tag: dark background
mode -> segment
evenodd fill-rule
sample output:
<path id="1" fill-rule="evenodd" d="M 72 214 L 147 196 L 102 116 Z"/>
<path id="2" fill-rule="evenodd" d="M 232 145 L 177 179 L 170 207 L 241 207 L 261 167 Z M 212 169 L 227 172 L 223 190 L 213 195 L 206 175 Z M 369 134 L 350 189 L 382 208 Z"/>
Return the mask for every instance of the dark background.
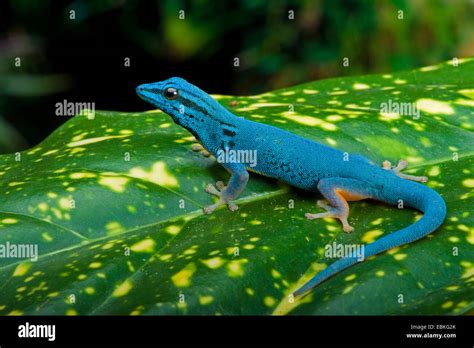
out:
<path id="1" fill-rule="evenodd" d="M 161 80 L 174 76 L 181 76 L 210 93 L 248 95 L 322 78 L 379 72 L 390 72 L 437 63 L 449 59 L 474 55 L 474 1 L 470 0 L 338 0 L 317 1 L 263 0 L 224 1 L 204 0 L 183 1 L 91 0 L 62 1 L 0 0 L 0 153 L 17 151 L 37 144 L 67 119 L 55 116 L 55 104 L 64 100 L 75 102 L 95 102 L 97 110 L 138 111 L 151 108 L 135 95 L 135 87 L 141 83 Z M 350 58 L 350 67 L 342 67 L 343 57 Z M 233 67 L 234 57 L 240 58 L 240 67 Z M 125 57 L 130 58 L 130 67 L 123 66 Z M 287 18 L 290 10 L 294 10 L 294 21 Z M 185 19 L 179 19 L 179 10 L 185 10 Z M 16 57 L 21 58 L 21 67 L 15 67 Z M 75 11 L 75 19 L 70 18 L 70 10 Z M 398 18 L 401 9 L 404 19 Z"/>

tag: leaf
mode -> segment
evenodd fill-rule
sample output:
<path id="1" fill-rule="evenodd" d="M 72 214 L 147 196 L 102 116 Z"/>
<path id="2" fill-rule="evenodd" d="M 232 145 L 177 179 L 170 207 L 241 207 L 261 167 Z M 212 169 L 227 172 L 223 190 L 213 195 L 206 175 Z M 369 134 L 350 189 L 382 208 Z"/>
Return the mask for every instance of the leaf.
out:
<path id="1" fill-rule="evenodd" d="M 240 209 L 235 213 L 222 209 L 207 217 L 201 209 L 213 201 L 204 191 L 205 184 L 228 179 L 228 174 L 211 158 L 206 158 L 191 151 L 192 138 L 185 130 L 173 124 L 168 116 L 158 111 L 142 113 L 96 112 L 94 120 L 79 115 L 70 120 L 39 145 L 22 153 L 22 160 L 17 162 L 12 154 L 0 156 L 0 244 L 37 244 L 40 257 L 35 261 L 0 257 L 0 314 L 322 314 L 460 314 L 472 310 L 474 302 L 473 139 L 473 112 L 474 60 L 465 59 L 456 67 L 448 63 L 397 74 L 350 77 L 319 81 L 250 97 L 215 97 L 237 115 L 283 128 L 307 138 L 353 153 L 360 153 L 376 161 L 406 159 L 412 164 L 408 172 L 431 177 L 428 185 L 440 192 L 449 207 L 446 223 L 429 237 L 358 264 L 319 285 L 309 295 L 291 304 L 288 295 L 308 278 L 335 260 L 324 257 L 324 246 L 334 242 L 346 244 L 369 242 L 412 223 L 418 215 L 415 211 L 394 208 L 372 201 L 351 203 L 350 221 L 356 228 L 352 234 L 343 233 L 338 221 L 330 220 L 307 221 L 304 212 L 316 211 L 315 202 L 320 196 L 294 189 L 274 180 L 254 174 L 238 202 Z M 421 109 L 420 119 L 379 110 L 390 102 L 418 102 Z"/>

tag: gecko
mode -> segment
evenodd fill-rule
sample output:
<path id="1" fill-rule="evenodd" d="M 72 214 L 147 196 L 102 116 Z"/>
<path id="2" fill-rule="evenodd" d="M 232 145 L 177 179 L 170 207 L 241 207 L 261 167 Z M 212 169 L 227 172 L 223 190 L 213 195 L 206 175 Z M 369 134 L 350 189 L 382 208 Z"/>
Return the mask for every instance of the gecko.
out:
<path id="1" fill-rule="evenodd" d="M 349 209 L 348 202 L 370 199 L 393 205 L 408 206 L 423 213 L 422 218 L 409 226 L 384 236 L 364 246 L 364 258 L 351 253 L 330 264 L 293 293 L 295 297 L 304 294 L 327 279 L 369 257 L 399 246 L 413 242 L 433 232 L 443 223 L 446 216 L 446 205 L 442 197 L 434 190 L 422 184 L 428 178 L 408 175 L 401 172 L 408 164 L 403 159 L 394 167 L 386 160 L 380 167 L 361 154 L 349 154 L 340 150 L 297 135 L 277 127 L 246 119 L 234 114 L 201 89 L 179 77 L 173 77 L 163 81 L 138 85 L 136 93 L 143 99 L 169 115 L 175 123 L 190 132 L 202 146 L 203 149 L 217 158 L 219 152 L 232 150 L 257 151 L 257 160 L 252 166 L 244 161 L 231 161 L 220 163 L 231 175 L 227 185 L 220 181 L 206 186 L 205 191 L 218 197 L 217 202 L 204 208 L 204 213 L 211 214 L 218 206 L 227 205 L 232 212 L 238 209 L 235 201 L 245 188 L 249 178 L 249 171 L 283 181 L 292 186 L 322 195 L 325 200 L 318 200 L 317 205 L 325 211 L 317 213 L 309 212 L 304 215 L 309 220 L 323 218 L 335 218 L 340 221 L 344 232 L 351 232 L 354 228 L 348 223 Z"/>

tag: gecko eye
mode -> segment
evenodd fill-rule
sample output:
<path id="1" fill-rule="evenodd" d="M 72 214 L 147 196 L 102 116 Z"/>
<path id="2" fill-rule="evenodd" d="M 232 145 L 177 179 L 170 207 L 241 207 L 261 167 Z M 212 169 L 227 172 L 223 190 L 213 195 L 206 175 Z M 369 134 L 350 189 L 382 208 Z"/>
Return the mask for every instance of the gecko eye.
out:
<path id="1" fill-rule="evenodd" d="M 165 99 L 172 100 L 177 99 L 179 96 L 178 90 L 175 88 L 170 87 L 170 88 L 165 89 L 164 94 L 164 96 L 167 98 Z"/>

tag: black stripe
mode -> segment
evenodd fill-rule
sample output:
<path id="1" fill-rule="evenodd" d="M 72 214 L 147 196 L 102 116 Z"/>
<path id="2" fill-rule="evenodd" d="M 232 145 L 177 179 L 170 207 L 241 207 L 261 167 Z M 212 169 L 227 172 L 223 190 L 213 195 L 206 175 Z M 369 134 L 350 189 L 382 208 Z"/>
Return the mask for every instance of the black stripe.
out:
<path id="1" fill-rule="evenodd" d="M 191 110 L 194 110 L 214 120 L 222 125 L 225 125 L 233 128 L 235 126 L 234 125 L 223 121 L 218 119 L 214 117 L 205 109 L 193 101 L 186 99 L 185 99 L 181 94 L 179 99 L 183 105 L 191 108 Z"/>
<path id="2" fill-rule="evenodd" d="M 232 130 L 225 128 L 223 128 L 223 134 L 227 136 L 234 137 L 236 134 L 236 132 Z"/>
<path id="3" fill-rule="evenodd" d="M 207 110 L 198 105 L 192 101 L 184 98 L 184 97 L 181 96 L 180 99 L 181 102 L 184 106 L 189 107 L 192 109 L 190 110 L 195 110 L 209 117 L 211 117 Z"/>
<path id="4" fill-rule="evenodd" d="M 203 100 L 202 96 L 189 91 L 189 90 L 182 91 L 194 97 L 198 100 L 199 100 L 205 104 L 210 109 L 212 109 L 212 105 L 204 99 Z M 211 97 L 212 101 L 216 101 Z M 206 92 L 201 92 L 204 93 Z"/>

